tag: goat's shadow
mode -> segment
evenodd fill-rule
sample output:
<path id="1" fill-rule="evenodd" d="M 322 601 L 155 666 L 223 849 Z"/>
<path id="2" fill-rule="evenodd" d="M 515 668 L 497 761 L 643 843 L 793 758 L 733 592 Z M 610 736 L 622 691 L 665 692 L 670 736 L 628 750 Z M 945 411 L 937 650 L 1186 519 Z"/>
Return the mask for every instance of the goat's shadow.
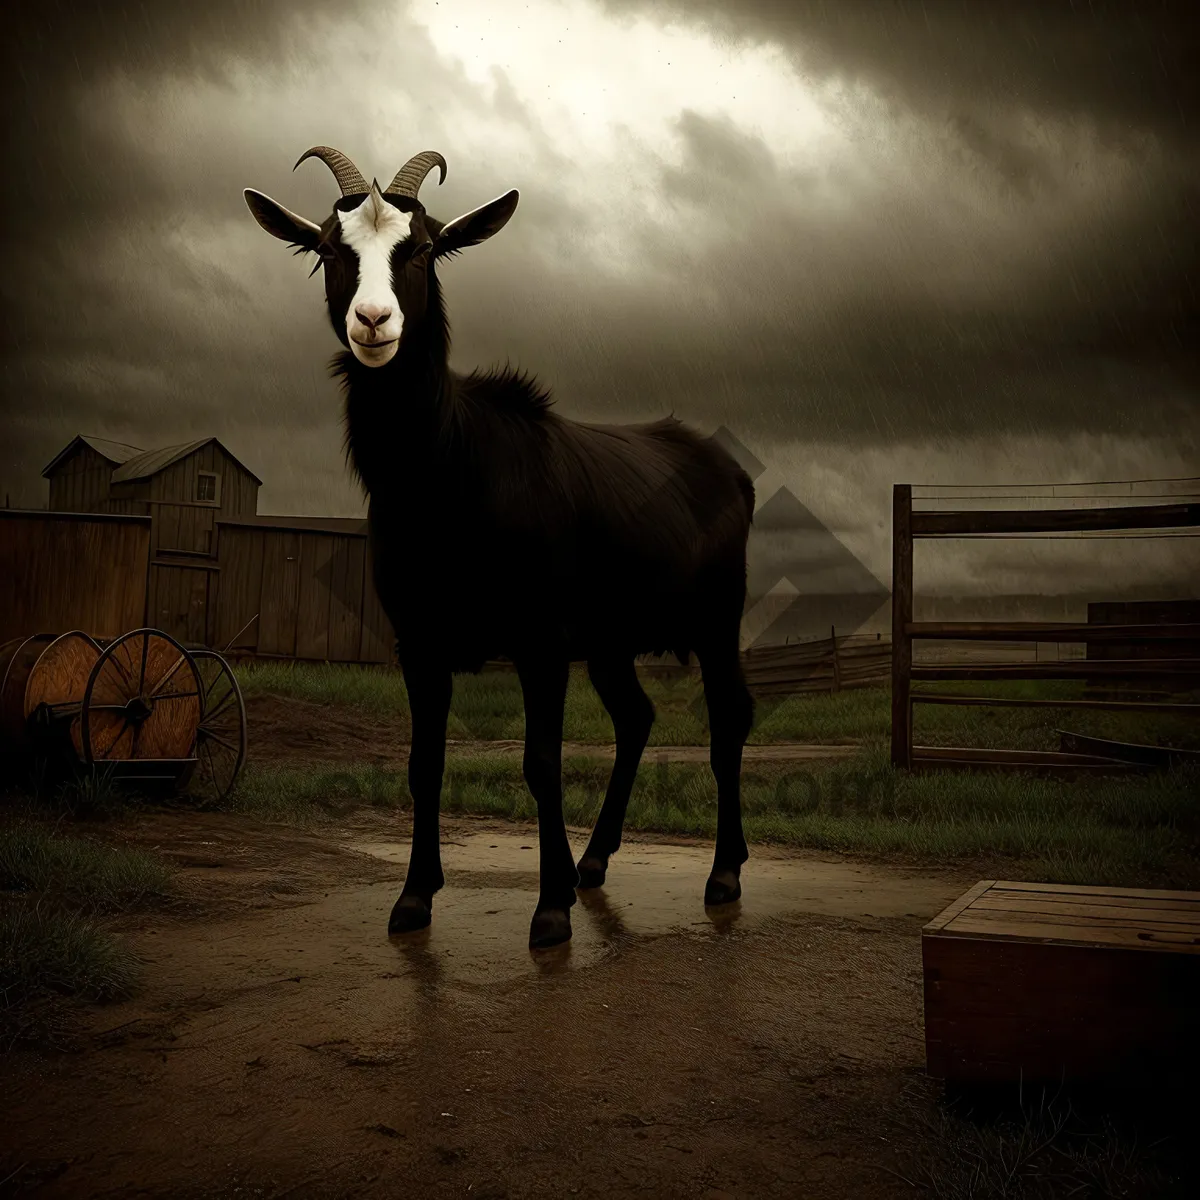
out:
<path id="1" fill-rule="evenodd" d="M 416 984 L 418 996 L 436 1001 L 445 981 L 445 972 L 440 958 L 431 947 L 432 931 L 430 926 L 416 931 L 390 935 L 389 941 L 407 968 L 406 975 Z"/>
<path id="2" fill-rule="evenodd" d="M 629 940 L 631 936 L 623 920 L 619 909 L 613 907 L 603 887 L 580 890 L 577 894 L 579 904 L 588 915 L 593 925 L 605 942 L 621 942 Z"/>
<path id="3" fill-rule="evenodd" d="M 622 907 L 615 907 L 607 895 L 604 887 L 577 892 L 579 904 L 588 913 L 597 931 L 605 941 L 616 943 L 632 941 L 635 936 L 628 928 L 622 916 Z M 743 915 L 741 898 L 729 904 L 703 907 L 704 916 L 720 935 L 730 934 Z"/>

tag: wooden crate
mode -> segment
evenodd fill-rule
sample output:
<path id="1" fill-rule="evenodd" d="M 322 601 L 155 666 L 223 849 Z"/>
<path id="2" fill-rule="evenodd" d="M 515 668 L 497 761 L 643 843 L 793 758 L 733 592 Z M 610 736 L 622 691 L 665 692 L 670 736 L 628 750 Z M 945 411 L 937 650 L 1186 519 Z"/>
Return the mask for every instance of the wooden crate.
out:
<path id="1" fill-rule="evenodd" d="M 979 882 L 925 927 L 922 938 L 927 1066 L 930 1075 L 956 1083 L 1152 1081 L 1195 1074 L 1200 1056 L 1200 893 L 995 881 Z"/>

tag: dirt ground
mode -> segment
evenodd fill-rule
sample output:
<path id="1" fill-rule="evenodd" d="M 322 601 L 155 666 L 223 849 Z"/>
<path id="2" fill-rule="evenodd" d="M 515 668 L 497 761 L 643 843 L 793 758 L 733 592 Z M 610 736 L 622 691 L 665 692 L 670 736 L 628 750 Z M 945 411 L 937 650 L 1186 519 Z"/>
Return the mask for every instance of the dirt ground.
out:
<path id="1" fill-rule="evenodd" d="M 0 1196 L 403 1198 L 799 1197 L 874 1200 L 919 1194 L 910 1182 L 915 1161 L 936 1172 L 957 1150 L 928 1144 L 940 1088 L 924 1074 L 920 927 L 981 876 L 885 867 L 754 846 L 740 903 L 718 912 L 701 905 L 711 846 L 631 835 L 612 863 L 606 889 L 580 895 L 571 944 L 533 954 L 526 941 L 537 888 L 537 829 L 484 819 L 442 818 L 447 887 L 436 899 L 432 929 L 389 940 L 385 926 L 407 864 L 407 819 L 369 809 L 309 833 L 230 814 L 145 810 L 103 827 L 104 836 L 163 854 L 178 870 L 179 896 L 155 911 L 121 919 L 118 927 L 145 964 L 143 987 L 133 1000 L 81 1011 L 77 1038 L 65 1054 L 22 1049 L 0 1059 Z M 250 755 L 256 763 L 403 765 L 407 750 L 393 725 L 305 702 L 264 697 L 250 702 Z M 843 754 L 852 747 L 748 747 L 747 759 Z M 458 753 L 520 753 L 520 743 L 457 743 Z M 706 759 L 707 747 L 685 747 L 670 756 Z M 611 754 L 607 747 L 565 747 L 566 753 Z M 581 851 L 588 831 L 572 830 L 572 846 Z"/>
<path id="2" fill-rule="evenodd" d="M 923 1072 L 919 927 L 974 880 L 758 850 L 746 868 L 744 900 L 718 917 L 700 903 L 710 849 L 631 838 L 614 859 L 607 887 L 575 907 L 573 943 L 534 955 L 525 942 L 536 890 L 536 831 L 482 820 L 445 821 L 447 888 L 437 899 L 433 929 L 391 941 L 384 931 L 408 852 L 395 818 L 369 812 L 321 833 L 303 833 L 227 815 L 143 813 L 112 832 L 169 857 L 179 869 L 184 895 L 163 911 L 125 921 L 125 931 L 146 963 L 145 986 L 136 999 L 92 1011 L 71 1054 L 19 1052 L 4 1059 L 2 1190 L 42 1196 L 484 1197 L 727 1196 L 881 1197 L 914 1194 L 892 1171 L 911 1137 L 904 1114 L 933 1095 Z"/>

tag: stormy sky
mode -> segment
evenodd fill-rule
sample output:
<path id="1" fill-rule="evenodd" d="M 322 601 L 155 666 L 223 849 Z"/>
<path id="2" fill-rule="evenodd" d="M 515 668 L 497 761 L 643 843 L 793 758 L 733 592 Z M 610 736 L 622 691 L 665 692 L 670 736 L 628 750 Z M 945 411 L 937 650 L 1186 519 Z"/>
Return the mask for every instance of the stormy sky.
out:
<path id="1" fill-rule="evenodd" d="M 782 487 L 885 582 L 891 482 L 992 485 L 1200 475 L 1200 110 L 1190 3 L 804 0 L 531 0 L 527 2 L 220 0 L 196 6 L 110 2 L 23 6 L 3 51 L 8 97 L 0 488 L 16 506 L 45 503 L 41 467 L 78 431 L 150 447 L 216 434 L 263 479 L 261 511 L 334 515 L 363 509 L 342 461 L 339 399 L 325 366 L 336 347 L 309 264 L 258 229 L 240 195 L 250 185 L 319 222 L 338 193 L 323 165 L 291 166 L 309 145 L 331 143 L 384 181 L 415 151 L 438 148 L 450 163 L 445 185 L 428 180 L 421 198 L 444 221 L 516 186 L 521 206 L 500 236 L 441 267 L 459 369 L 511 359 L 550 385 L 567 417 L 639 421 L 670 412 L 707 432 L 724 425 L 758 457 L 762 500 Z M 1007 590 L 1080 590 L 1113 576 L 1091 549 L 992 544 L 973 558 L 940 563 L 941 584 L 969 589 L 1000 570 Z M 1134 573 L 1178 592 L 1197 564 L 1193 540 L 1120 548 Z"/>

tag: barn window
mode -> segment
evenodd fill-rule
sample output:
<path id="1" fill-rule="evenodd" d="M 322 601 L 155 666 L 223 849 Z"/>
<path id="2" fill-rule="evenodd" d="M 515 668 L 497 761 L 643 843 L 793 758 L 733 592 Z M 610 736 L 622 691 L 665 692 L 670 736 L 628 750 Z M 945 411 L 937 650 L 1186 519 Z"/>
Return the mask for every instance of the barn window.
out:
<path id="1" fill-rule="evenodd" d="M 199 503 L 219 504 L 220 498 L 220 474 L 208 472 L 197 472 L 196 499 Z"/>

